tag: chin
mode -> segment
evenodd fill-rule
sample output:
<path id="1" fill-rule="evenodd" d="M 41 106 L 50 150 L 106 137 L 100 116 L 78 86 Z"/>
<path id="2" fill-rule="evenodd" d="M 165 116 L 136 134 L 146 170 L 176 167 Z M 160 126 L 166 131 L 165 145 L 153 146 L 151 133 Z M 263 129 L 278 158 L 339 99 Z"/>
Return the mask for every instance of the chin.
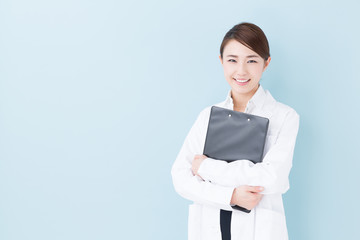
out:
<path id="1" fill-rule="evenodd" d="M 254 89 L 257 89 L 258 84 L 254 85 L 246 86 L 241 87 L 237 86 L 233 86 L 232 88 L 232 91 L 236 92 L 234 93 L 243 94 L 248 94 L 254 91 Z"/>

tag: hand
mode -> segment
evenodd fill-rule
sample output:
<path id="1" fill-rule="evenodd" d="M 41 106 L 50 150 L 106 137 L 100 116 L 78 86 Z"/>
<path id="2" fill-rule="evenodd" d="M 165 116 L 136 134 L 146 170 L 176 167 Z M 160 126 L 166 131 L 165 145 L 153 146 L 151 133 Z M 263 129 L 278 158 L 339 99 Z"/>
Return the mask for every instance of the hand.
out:
<path id="1" fill-rule="evenodd" d="M 264 195 L 259 193 L 265 189 L 263 187 L 257 186 L 248 186 L 244 185 L 236 188 L 235 188 L 232 196 L 231 203 L 247 209 L 250 210 L 252 209 L 259 203 L 263 196 Z"/>
<path id="2" fill-rule="evenodd" d="M 192 168 L 191 166 L 192 173 L 195 175 L 199 175 L 197 176 L 202 177 L 198 174 L 198 170 L 200 166 L 203 161 L 203 160 L 207 158 L 207 156 L 203 155 L 195 155 L 195 156 L 192 162 Z"/>

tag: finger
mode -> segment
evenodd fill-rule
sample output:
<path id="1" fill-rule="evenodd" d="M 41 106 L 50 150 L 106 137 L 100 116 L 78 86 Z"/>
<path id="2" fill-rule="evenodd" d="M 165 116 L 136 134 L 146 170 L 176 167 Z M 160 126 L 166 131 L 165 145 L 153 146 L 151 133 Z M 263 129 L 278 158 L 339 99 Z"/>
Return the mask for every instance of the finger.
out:
<path id="1" fill-rule="evenodd" d="M 258 186 L 248 186 L 248 189 L 247 190 L 254 193 L 262 192 L 264 189 L 264 187 Z"/>

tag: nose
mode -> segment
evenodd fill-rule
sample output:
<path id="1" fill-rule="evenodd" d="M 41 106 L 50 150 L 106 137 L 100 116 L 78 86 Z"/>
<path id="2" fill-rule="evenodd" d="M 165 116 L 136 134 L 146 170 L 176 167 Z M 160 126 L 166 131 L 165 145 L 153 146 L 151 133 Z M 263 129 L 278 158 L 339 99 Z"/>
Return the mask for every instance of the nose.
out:
<path id="1" fill-rule="evenodd" d="M 247 73 L 247 69 L 246 64 L 240 63 L 239 63 L 236 69 L 236 75 L 239 76 L 245 76 Z"/>

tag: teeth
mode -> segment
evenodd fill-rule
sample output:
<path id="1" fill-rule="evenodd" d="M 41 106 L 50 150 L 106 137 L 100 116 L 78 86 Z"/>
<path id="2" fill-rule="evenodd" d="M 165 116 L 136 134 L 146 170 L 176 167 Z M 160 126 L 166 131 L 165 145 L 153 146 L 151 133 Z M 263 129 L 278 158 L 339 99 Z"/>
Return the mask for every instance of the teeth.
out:
<path id="1" fill-rule="evenodd" d="M 247 80 L 240 80 L 234 79 L 238 82 L 243 83 L 249 81 Z"/>

